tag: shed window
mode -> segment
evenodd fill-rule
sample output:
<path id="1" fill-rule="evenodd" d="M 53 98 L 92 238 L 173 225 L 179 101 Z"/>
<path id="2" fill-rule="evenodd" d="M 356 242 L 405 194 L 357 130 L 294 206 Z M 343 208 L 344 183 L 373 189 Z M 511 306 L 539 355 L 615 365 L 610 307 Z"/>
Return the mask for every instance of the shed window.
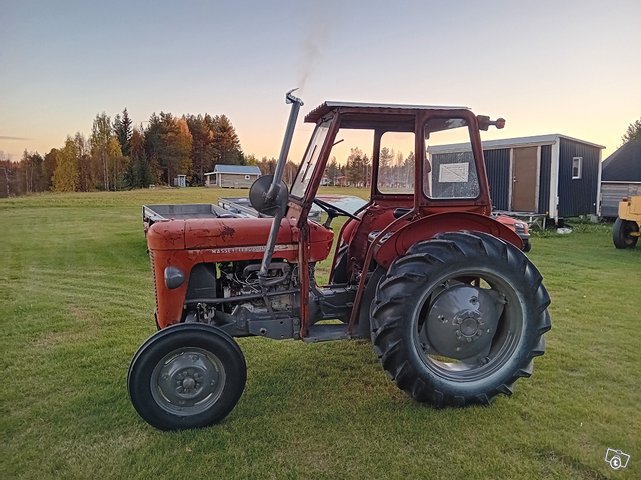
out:
<path id="1" fill-rule="evenodd" d="M 583 158 L 581 157 L 573 157 L 572 162 L 572 179 L 581 179 L 582 177 L 582 162 Z"/>
<path id="2" fill-rule="evenodd" d="M 251 178 L 251 176 L 249 175 L 245 175 L 244 178 L 246 180 L 250 180 Z"/>

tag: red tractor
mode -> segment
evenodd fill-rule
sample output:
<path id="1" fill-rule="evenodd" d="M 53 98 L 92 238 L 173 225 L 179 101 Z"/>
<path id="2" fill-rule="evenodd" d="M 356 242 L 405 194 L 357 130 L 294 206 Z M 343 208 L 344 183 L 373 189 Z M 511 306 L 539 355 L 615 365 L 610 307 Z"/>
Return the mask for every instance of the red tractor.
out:
<path id="1" fill-rule="evenodd" d="M 308 342 L 360 338 L 371 341 L 385 371 L 410 397 L 437 407 L 488 404 L 499 393 L 510 395 L 515 380 L 531 375 L 534 357 L 544 354 L 544 333 L 552 327 L 547 309 L 550 300 L 539 272 L 521 250 L 522 241 L 514 231 L 491 217 L 491 206 L 479 132 L 493 125 L 501 129 L 505 121 L 476 115 L 464 107 L 447 107 L 325 102 L 304 118 L 316 126 L 290 190 L 281 180 L 301 100 L 288 93 L 286 98 L 292 107 L 275 174 L 259 178 L 250 189 L 250 202 L 259 214 L 254 218 L 240 217 L 212 204 L 204 216 L 173 205 L 175 214 L 152 224 L 146 236 L 155 280 L 157 333 L 149 338 L 134 355 L 128 374 L 128 390 L 135 409 L 150 425 L 165 430 L 203 427 L 217 423 L 233 409 L 244 389 L 246 377 L 245 358 L 233 337 L 260 336 L 276 339 L 301 339 Z M 320 184 L 327 183 L 326 168 L 333 158 L 349 153 L 352 167 L 362 161 L 363 173 L 353 183 L 371 186 L 371 199 L 354 214 L 315 197 Z M 327 285 L 317 284 L 315 266 L 330 256 L 334 235 L 330 225 L 337 216 L 348 217 L 340 232 Z M 466 141 L 469 150 L 437 154 L 430 151 L 432 144 Z M 314 203 L 327 213 L 323 224 L 307 218 Z M 345 138 L 372 148 L 369 157 L 358 148 L 345 149 Z"/>

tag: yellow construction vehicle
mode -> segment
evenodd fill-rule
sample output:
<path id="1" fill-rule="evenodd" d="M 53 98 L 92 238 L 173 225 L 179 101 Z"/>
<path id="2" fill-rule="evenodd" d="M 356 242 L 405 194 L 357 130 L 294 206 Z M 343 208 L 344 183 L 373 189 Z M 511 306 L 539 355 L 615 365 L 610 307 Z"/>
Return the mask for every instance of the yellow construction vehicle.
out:
<path id="1" fill-rule="evenodd" d="M 619 204 L 618 217 L 613 226 L 612 236 L 615 247 L 621 249 L 635 247 L 641 234 L 641 195 L 622 199 Z"/>

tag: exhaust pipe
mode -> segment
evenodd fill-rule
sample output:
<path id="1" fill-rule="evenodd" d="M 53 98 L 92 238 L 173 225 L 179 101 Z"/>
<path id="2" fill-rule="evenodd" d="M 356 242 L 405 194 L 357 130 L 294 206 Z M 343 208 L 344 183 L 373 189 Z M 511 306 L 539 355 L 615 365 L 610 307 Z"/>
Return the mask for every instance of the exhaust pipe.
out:
<path id="1" fill-rule="evenodd" d="M 271 185 L 266 195 L 266 200 L 268 203 L 274 200 L 278 192 L 278 187 L 281 182 L 291 144 L 296 123 L 300 108 L 304 104 L 302 100 L 291 94 L 298 89 L 296 88 L 286 92 L 286 103 L 292 105 L 281 149 Z"/>
<path id="2" fill-rule="evenodd" d="M 303 104 L 302 100 L 291 94 L 298 89 L 292 89 L 286 93 L 286 103 L 292 105 L 278 161 L 271 184 L 265 196 L 265 203 L 268 204 L 274 202 L 281 191 L 281 183 L 283 174 L 292 140 L 296 122 L 300 108 Z M 264 283 L 267 278 L 268 270 L 274 251 L 280 225 L 285 213 L 286 208 L 278 207 L 275 213 L 273 221 L 263 257 L 258 277 L 262 287 L 266 286 Z"/>

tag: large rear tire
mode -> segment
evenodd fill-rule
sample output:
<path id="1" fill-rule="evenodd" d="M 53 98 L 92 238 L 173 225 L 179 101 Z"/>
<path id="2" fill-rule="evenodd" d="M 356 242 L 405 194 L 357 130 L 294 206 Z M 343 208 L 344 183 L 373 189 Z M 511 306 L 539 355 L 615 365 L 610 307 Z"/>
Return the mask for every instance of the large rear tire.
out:
<path id="1" fill-rule="evenodd" d="M 187 323 L 166 328 L 153 335 L 142 345 L 132 359 L 128 374 L 128 390 L 133 406 L 142 418 L 151 425 L 162 430 L 175 430 L 205 427 L 219 422 L 233 409 L 243 392 L 246 379 L 246 366 L 244 357 L 238 345 L 229 335 L 217 328 L 205 324 Z"/>
<path id="2" fill-rule="evenodd" d="M 499 393 L 510 395 L 515 380 L 532 374 L 533 358 L 544 353 L 545 347 L 543 335 L 552 326 L 548 312 L 549 299 L 539 272 L 519 249 L 489 234 L 452 232 L 439 235 L 432 240 L 418 243 L 393 263 L 379 285 L 372 314 L 374 347 L 386 371 L 399 387 L 420 402 L 426 402 L 438 407 L 487 404 Z"/>
<path id="3" fill-rule="evenodd" d="M 633 248 L 636 246 L 639 237 L 630 234 L 639 232 L 639 227 L 636 222 L 617 218 L 613 226 L 612 235 L 614 245 L 618 249 Z"/>

